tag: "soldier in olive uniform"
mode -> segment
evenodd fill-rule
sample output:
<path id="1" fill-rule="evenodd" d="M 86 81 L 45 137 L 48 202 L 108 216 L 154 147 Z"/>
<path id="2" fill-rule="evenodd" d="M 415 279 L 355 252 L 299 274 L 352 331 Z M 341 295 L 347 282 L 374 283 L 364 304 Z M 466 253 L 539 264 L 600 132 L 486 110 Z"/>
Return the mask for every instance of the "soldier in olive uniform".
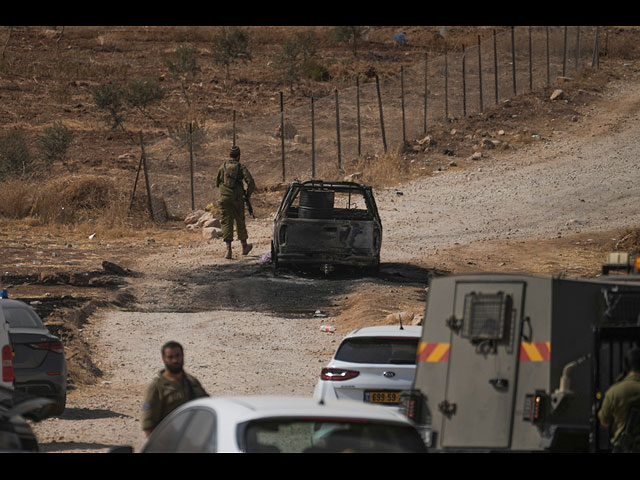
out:
<path id="1" fill-rule="evenodd" d="M 184 355 L 182 346 L 176 342 L 168 342 L 162 348 L 162 357 L 165 367 L 153 380 L 146 390 L 142 410 L 142 429 L 148 437 L 161 420 L 177 407 L 193 399 L 209 396 L 196 378 L 186 373 L 183 368 Z"/>
<path id="2" fill-rule="evenodd" d="M 221 220 L 223 239 L 227 246 L 226 259 L 232 259 L 231 243 L 233 239 L 233 230 L 235 221 L 237 231 L 237 235 L 242 245 L 242 254 L 247 255 L 254 245 L 247 243 L 248 235 L 245 222 L 244 205 L 244 197 L 245 193 L 242 182 L 247 183 L 246 195 L 248 199 L 255 189 L 255 183 L 248 169 L 240 161 L 240 149 L 235 145 L 230 152 L 230 159 L 224 162 L 217 173 L 216 187 L 220 189 Z"/>
<path id="3" fill-rule="evenodd" d="M 622 380 L 614 384 L 607 390 L 600 410 L 597 414 L 601 424 L 605 427 L 612 427 L 613 435 L 611 442 L 613 446 L 613 451 L 617 450 L 619 441 L 627 420 L 631 406 L 640 407 L 640 349 L 636 347 L 628 352 L 625 360 L 627 373 Z"/>

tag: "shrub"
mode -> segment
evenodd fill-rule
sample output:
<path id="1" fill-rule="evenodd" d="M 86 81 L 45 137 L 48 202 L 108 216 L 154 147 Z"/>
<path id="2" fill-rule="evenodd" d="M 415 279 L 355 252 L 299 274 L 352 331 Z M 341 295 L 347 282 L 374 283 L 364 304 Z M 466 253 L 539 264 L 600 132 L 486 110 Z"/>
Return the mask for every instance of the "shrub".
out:
<path id="1" fill-rule="evenodd" d="M 32 172 L 34 164 L 33 158 L 28 146 L 23 132 L 19 130 L 11 130 L 0 137 L 0 181 L 3 181 L 11 176 L 23 176 Z"/>
<path id="2" fill-rule="evenodd" d="M 146 108 L 153 103 L 161 100 L 164 96 L 164 92 L 158 81 L 152 78 L 148 78 L 146 79 L 134 79 L 129 82 L 123 92 L 124 101 L 131 107 L 137 109 L 147 116 Z"/>
<path id="3" fill-rule="evenodd" d="M 124 93 L 122 88 L 118 85 L 110 83 L 96 85 L 91 90 L 97 109 L 106 112 L 105 121 L 114 129 L 121 125 L 124 118 L 123 115 L 123 103 Z"/>
<path id="4" fill-rule="evenodd" d="M 66 153 L 74 137 L 73 132 L 59 121 L 55 121 L 52 126 L 45 129 L 43 135 L 38 136 L 39 150 L 46 166 L 51 165 L 54 161 L 59 160 L 66 166 Z"/>
<path id="5" fill-rule="evenodd" d="M 248 32 L 238 27 L 234 27 L 228 28 L 224 27 L 213 39 L 214 46 L 213 51 L 213 56 L 214 62 L 223 65 L 225 68 L 227 81 L 229 78 L 229 68 L 231 64 L 239 60 L 246 61 L 251 60 L 250 45 L 250 36 Z"/>
<path id="6" fill-rule="evenodd" d="M 301 68 L 301 72 L 303 76 L 310 79 L 314 81 L 327 81 L 330 79 L 330 75 L 328 69 L 323 65 L 317 61 L 312 59 L 308 59 L 302 63 Z"/>

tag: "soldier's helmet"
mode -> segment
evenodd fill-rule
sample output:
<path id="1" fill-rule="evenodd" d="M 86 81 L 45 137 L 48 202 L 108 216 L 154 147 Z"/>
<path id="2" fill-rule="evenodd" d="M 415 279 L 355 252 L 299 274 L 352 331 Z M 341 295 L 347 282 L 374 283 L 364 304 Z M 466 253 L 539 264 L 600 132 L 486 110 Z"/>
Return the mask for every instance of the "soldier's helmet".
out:
<path id="1" fill-rule="evenodd" d="M 240 151 L 239 147 L 235 146 L 234 145 L 231 149 L 229 154 L 231 158 L 236 158 L 240 156 Z"/>

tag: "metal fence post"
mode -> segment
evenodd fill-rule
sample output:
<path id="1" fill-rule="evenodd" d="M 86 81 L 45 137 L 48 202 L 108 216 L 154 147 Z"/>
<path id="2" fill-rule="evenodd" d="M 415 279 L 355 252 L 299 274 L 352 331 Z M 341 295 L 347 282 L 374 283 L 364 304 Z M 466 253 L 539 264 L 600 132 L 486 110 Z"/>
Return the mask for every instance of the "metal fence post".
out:
<path id="1" fill-rule="evenodd" d="M 338 91 L 336 87 L 335 92 L 335 97 L 336 119 L 336 127 L 337 149 L 338 165 L 338 169 L 341 169 L 341 150 L 340 127 L 339 103 Z"/>
<path id="2" fill-rule="evenodd" d="M 427 105 L 428 99 L 427 101 L 428 95 L 428 55 L 429 54 L 425 53 L 424 58 L 424 100 L 423 123 L 423 133 L 426 134 L 427 130 Z"/>
<path id="3" fill-rule="evenodd" d="M 444 55 L 445 67 L 444 72 L 445 80 L 444 84 L 445 94 L 445 121 L 448 121 L 449 117 L 448 100 L 448 61 L 447 44 L 445 39 L 444 48 Z"/>
<path id="4" fill-rule="evenodd" d="M 532 35 L 531 26 L 529 26 L 528 29 L 528 36 L 529 58 L 529 83 L 530 91 L 534 90 L 533 89 L 533 64 L 532 41 Z"/>
<path id="5" fill-rule="evenodd" d="M 497 105 L 499 100 L 498 89 L 498 72 L 497 49 L 497 43 L 496 32 L 494 29 L 493 34 L 493 41 L 494 63 L 494 84 L 495 98 L 495 102 Z"/>
<path id="6" fill-rule="evenodd" d="M 547 26 L 545 27 L 546 33 L 546 66 L 547 82 L 547 86 L 551 85 L 550 84 L 550 57 L 549 36 L 549 27 Z"/>
<path id="7" fill-rule="evenodd" d="M 358 156 L 361 156 L 361 128 L 360 105 L 360 90 L 359 77 L 356 77 L 356 100 L 357 122 L 357 146 Z"/>
<path id="8" fill-rule="evenodd" d="M 575 70 L 577 71 L 579 67 L 580 51 L 580 26 L 576 26 L 576 44 L 575 65 Z"/>
<path id="9" fill-rule="evenodd" d="M 382 101 L 379 82 L 379 78 L 376 74 L 375 78 L 376 80 L 376 85 L 378 101 L 381 132 L 382 139 L 383 143 L 384 152 L 387 153 L 387 146 L 385 130 L 384 123 L 383 110 Z"/>
<path id="10" fill-rule="evenodd" d="M 466 64 L 466 58 L 465 47 L 463 43 L 462 48 L 462 79 L 463 101 L 463 117 L 466 117 Z"/>
<path id="11" fill-rule="evenodd" d="M 481 40 L 478 34 L 478 68 L 479 90 L 479 94 L 480 112 L 483 112 L 483 92 L 482 71 L 482 65 L 481 44 Z"/>
<path id="12" fill-rule="evenodd" d="M 511 39 L 512 61 L 512 72 L 513 90 L 514 96 L 517 95 L 516 72 L 516 66 L 515 43 L 515 27 L 511 26 Z"/>
<path id="13" fill-rule="evenodd" d="M 315 121 L 314 102 L 314 98 L 312 95 L 311 100 L 311 153 L 312 175 L 312 179 L 315 179 L 316 175 L 315 160 Z"/>
<path id="14" fill-rule="evenodd" d="M 566 76 L 566 71 L 567 51 L 567 26 L 565 26 L 564 29 L 564 35 L 563 56 L 563 71 L 562 69 L 563 76 Z"/>
<path id="15" fill-rule="evenodd" d="M 406 143 L 406 124 L 405 115 L 404 92 L 404 70 L 401 65 L 400 75 L 401 87 L 401 104 L 402 126 L 402 133 L 403 147 Z"/>
<path id="16" fill-rule="evenodd" d="M 284 115 L 283 96 L 283 92 L 280 92 L 280 115 L 281 137 L 281 151 L 282 173 L 282 181 L 285 182 L 286 175 L 285 174 L 285 134 Z"/>

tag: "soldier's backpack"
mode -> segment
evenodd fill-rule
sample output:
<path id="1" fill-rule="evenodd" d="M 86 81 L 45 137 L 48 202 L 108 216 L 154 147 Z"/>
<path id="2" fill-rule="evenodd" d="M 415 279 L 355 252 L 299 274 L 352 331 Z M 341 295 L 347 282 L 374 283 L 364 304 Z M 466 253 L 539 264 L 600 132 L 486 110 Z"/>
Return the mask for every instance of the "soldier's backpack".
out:
<path id="1" fill-rule="evenodd" d="M 227 188 L 233 189 L 237 183 L 241 180 L 241 174 L 240 163 L 236 161 L 227 161 L 224 165 L 224 178 L 223 183 Z"/>

